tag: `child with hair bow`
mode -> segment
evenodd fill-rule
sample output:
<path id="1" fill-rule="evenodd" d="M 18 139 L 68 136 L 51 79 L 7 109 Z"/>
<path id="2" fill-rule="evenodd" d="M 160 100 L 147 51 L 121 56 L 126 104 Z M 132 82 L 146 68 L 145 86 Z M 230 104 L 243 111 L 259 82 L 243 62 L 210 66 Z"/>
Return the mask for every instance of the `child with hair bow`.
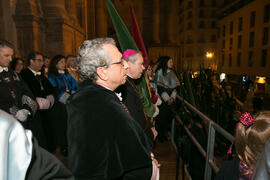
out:
<path id="1" fill-rule="evenodd" d="M 234 180 L 252 180 L 253 171 L 260 156 L 264 149 L 266 141 L 270 138 L 270 111 L 263 111 L 253 116 L 247 112 L 241 115 L 239 122 L 236 128 L 235 133 L 235 141 L 234 143 L 236 151 L 236 156 L 231 160 L 225 161 L 221 167 L 220 170 L 214 180 L 223 180 L 227 179 Z M 228 152 L 231 153 L 231 146 Z"/>

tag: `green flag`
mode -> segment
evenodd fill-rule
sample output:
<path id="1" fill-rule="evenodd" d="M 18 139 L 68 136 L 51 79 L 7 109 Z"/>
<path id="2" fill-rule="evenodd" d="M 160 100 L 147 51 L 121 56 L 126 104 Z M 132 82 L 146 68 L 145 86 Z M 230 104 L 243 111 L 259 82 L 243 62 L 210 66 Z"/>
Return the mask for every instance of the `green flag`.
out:
<path id="1" fill-rule="evenodd" d="M 139 50 L 131 34 L 128 30 L 126 26 L 117 12 L 114 7 L 110 0 L 105 0 L 107 7 L 115 29 L 122 52 L 123 52 L 127 49 L 133 49 L 138 51 Z M 155 112 L 155 106 L 156 105 L 152 104 L 150 94 L 148 90 L 148 86 L 145 80 L 145 72 L 144 75 L 141 79 L 141 80 L 137 86 L 140 95 L 140 99 L 143 105 L 144 109 L 145 112 L 148 117 L 152 117 L 152 116 Z"/>
<path id="2" fill-rule="evenodd" d="M 138 50 L 138 47 L 137 47 L 135 42 L 132 37 L 126 26 L 117 12 L 114 7 L 110 0 L 105 0 L 105 2 L 106 4 L 111 18 L 118 38 L 119 44 L 120 42 L 121 51 L 123 52 L 127 49 L 131 49 Z"/>

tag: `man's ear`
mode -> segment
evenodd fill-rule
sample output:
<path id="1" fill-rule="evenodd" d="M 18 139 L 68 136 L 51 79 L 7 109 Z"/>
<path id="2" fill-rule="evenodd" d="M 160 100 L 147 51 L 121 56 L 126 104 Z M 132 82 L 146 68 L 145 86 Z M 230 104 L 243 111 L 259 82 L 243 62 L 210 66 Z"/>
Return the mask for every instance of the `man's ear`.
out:
<path id="1" fill-rule="evenodd" d="M 98 67 L 96 71 L 98 76 L 101 80 L 106 81 L 108 78 L 107 73 L 107 69 L 103 67 Z"/>
<path id="2" fill-rule="evenodd" d="M 33 64 L 31 63 L 34 62 L 34 59 L 30 59 L 29 64 L 29 65 Z"/>

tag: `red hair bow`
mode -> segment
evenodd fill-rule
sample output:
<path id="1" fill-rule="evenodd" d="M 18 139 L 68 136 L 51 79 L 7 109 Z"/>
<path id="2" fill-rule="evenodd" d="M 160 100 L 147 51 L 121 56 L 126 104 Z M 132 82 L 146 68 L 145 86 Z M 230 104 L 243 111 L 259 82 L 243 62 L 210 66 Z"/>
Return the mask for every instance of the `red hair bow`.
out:
<path id="1" fill-rule="evenodd" d="M 255 119 L 254 118 L 250 113 L 246 112 L 242 114 L 239 119 L 242 124 L 246 126 L 249 126 L 255 123 Z"/>

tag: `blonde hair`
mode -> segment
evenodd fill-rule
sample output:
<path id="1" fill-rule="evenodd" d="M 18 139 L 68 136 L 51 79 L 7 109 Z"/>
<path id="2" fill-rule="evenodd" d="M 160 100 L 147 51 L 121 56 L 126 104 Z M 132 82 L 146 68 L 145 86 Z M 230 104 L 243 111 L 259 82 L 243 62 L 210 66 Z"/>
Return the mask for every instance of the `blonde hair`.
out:
<path id="1" fill-rule="evenodd" d="M 241 160 L 245 162 L 249 167 L 254 167 L 260 155 L 264 148 L 266 142 L 270 137 L 270 111 L 264 111 L 255 115 L 255 123 L 248 127 L 240 123 L 237 126 L 235 134 L 235 143 L 236 151 Z"/>

